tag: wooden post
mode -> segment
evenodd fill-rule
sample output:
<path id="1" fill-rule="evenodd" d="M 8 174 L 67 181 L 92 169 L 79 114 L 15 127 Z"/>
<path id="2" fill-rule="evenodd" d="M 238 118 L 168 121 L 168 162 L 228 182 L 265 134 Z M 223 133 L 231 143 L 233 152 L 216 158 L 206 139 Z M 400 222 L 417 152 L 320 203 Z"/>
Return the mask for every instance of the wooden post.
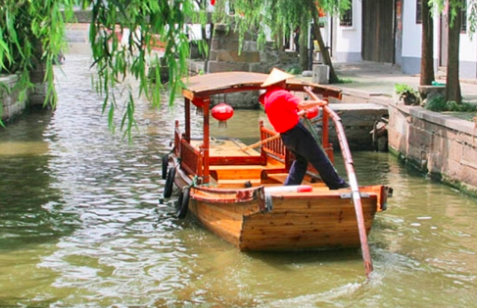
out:
<path id="1" fill-rule="evenodd" d="M 203 183 L 205 184 L 209 183 L 209 164 L 210 132 L 210 118 L 209 114 L 210 102 L 210 98 L 208 97 L 204 99 L 203 114 L 203 171 L 204 169 L 203 178 Z"/>
<path id="2" fill-rule="evenodd" d="M 191 139 L 191 128 L 190 123 L 191 119 L 190 114 L 190 99 L 186 98 L 185 99 L 185 137 L 186 141 L 190 143 Z"/>

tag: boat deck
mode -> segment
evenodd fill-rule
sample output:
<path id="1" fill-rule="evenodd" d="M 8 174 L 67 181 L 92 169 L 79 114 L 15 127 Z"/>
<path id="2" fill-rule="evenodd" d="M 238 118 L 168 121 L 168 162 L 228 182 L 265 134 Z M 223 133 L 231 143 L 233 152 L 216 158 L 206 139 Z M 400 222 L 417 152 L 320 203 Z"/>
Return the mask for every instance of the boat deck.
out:
<path id="1" fill-rule="evenodd" d="M 209 153 L 211 160 L 218 158 L 223 162 L 231 161 L 230 163 L 210 164 L 209 169 L 212 179 L 211 184 L 218 187 L 237 188 L 242 188 L 248 185 L 256 186 L 263 185 L 267 186 L 275 184 L 283 185 L 288 175 L 286 171 L 284 163 L 267 156 L 266 164 L 248 164 L 236 163 L 243 158 L 244 160 L 251 157 L 259 158 L 261 154 L 259 150 L 261 148 L 245 149 L 248 146 L 241 141 L 236 139 L 214 139 L 210 142 Z M 317 182 L 315 178 L 307 175 L 302 184 L 313 184 L 314 188 L 320 189 L 328 187 L 321 182 Z M 191 145 L 199 151 L 202 140 L 197 139 L 191 141 Z"/>
<path id="2" fill-rule="evenodd" d="M 236 139 L 212 139 L 210 142 L 209 153 L 210 157 L 237 157 L 244 156 L 242 157 L 255 156 L 260 157 L 260 152 L 254 149 L 241 150 L 248 146 L 240 140 Z M 196 139 L 191 141 L 191 145 L 198 150 L 199 150 L 202 143 L 202 139 Z"/>

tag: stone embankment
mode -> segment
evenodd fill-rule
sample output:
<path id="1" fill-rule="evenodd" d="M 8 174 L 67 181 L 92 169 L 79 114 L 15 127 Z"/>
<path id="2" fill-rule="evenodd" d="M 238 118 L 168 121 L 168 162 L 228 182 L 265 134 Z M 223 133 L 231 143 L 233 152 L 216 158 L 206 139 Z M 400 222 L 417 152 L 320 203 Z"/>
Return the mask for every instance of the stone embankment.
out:
<path id="1" fill-rule="evenodd" d="M 390 151 L 404 161 L 408 162 L 430 177 L 444 182 L 473 195 L 477 195 L 477 124 L 450 116 L 428 111 L 420 107 L 412 107 L 401 104 L 391 103 L 388 107 L 389 113 L 388 138 Z"/>
<path id="2" fill-rule="evenodd" d="M 2 109 L 1 120 L 5 122 L 24 112 L 27 104 L 27 98 L 19 96 L 19 91 L 14 88 L 18 80 L 18 75 L 7 75 L 5 76 L 0 76 L 0 83 L 2 86 L 0 89 L 0 99 L 3 110 Z"/>
<path id="3" fill-rule="evenodd" d="M 431 178 L 441 181 L 477 197 L 477 123 L 451 116 L 426 110 L 420 106 L 407 106 L 393 101 L 394 84 L 399 83 L 405 83 L 417 89 L 419 85 L 419 76 L 412 76 L 401 74 L 398 68 L 388 65 L 364 62 L 356 64 L 338 64 L 336 68 L 341 77 L 352 79 L 353 83 L 340 85 L 343 91 L 345 100 L 354 100 L 362 103 L 379 104 L 385 106 L 389 113 L 388 134 L 388 145 L 390 152 L 403 161 L 412 165 Z M 461 88 L 464 102 L 477 103 L 477 80 L 461 80 Z M 443 80 L 441 75 L 438 80 Z"/>

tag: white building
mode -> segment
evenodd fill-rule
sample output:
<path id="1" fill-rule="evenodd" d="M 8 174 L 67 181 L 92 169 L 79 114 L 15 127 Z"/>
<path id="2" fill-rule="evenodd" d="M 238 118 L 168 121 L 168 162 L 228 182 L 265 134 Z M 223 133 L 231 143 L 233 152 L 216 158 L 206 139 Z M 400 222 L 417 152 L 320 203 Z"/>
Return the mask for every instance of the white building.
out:
<path id="1" fill-rule="evenodd" d="M 352 0 L 351 10 L 341 18 L 329 18 L 325 28 L 325 42 L 330 48 L 332 58 L 337 62 L 351 62 L 368 61 L 394 64 L 399 65 L 405 74 L 416 74 L 420 72 L 421 44 L 422 25 L 420 21 L 420 0 Z M 460 78 L 477 78 L 477 38 L 470 35 L 468 22 L 462 24 L 460 38 Z M 442 14 L 436 13 L 434 19 L 434 52 L 435 68 L 447 65 L 447 13 L 445 9 Z M 463 13 L 464 18 L 471 13 L 468 7 Z M 463 0 L 469 2 L 474 0 Z"/>

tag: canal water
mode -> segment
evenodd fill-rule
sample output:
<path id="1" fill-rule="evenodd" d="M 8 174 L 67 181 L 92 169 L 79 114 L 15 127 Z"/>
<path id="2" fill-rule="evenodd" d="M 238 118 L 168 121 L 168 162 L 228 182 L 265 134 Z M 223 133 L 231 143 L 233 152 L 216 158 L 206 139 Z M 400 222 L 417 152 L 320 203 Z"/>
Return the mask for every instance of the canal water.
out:
<path id="1" fill-rule="evenodd" d="M 136 111 L 137 127 L 129 144 L 117 130 L 114 134 L 107 126 L 107 116 L 101 113 L 102 99 L 91 90 L 90 59 L 83 55 L 69 55 L 61 71 L 57 69 L 58 109 L 54 112 L 28 113 L 0 132 L 0 307 L 477 307 L 477 201 L 441 184 L 433 182 L 401 164 L 387 153 L 353 152 L 359 182 L 363 185 L 381 183 L 392 186 L 395 192 L 386 212 L 378 213 L 369 240 L 375 270 L 367 283 L 360 250 L 290 253 L 243 253 L 205 230 L 189 217 L 183 220 L 174 218 L 174 198 L 162 200 L 161 156 L 169 152 L 175 119 L 182 119 L 180 99 L 172 108 L 166 102 L 158 109 L 153 108 L 144 100 L 138 102 Z M 246 137 L 251 144 L 258 135 L 257 121 L 265 116 L 258 111 L 236 111 L 226 130 L 212 129 L 215 136 Z M 341 174 L 345 172 L 338 154 L 337 166 Z"/>

